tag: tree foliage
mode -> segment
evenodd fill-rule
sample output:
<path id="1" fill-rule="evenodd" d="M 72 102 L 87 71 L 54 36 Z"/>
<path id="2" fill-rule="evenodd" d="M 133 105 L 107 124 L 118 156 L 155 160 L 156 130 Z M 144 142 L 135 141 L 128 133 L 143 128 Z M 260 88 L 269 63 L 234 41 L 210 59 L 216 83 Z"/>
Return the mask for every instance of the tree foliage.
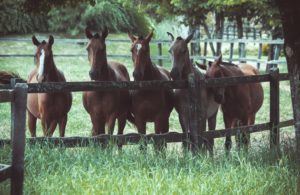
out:
<path id="1" fill-rule="evenodd" d="M 28 13 L 23 12 L 22 7 L 22 6 L 24 2 L 23 0 L 2 0 L 0 3 L 1 10 L 0 15 L 0 34 L 17 33 L 26 33 L 36 31 L 44 32 L 48 30 L 47 18 L 46 15 L 35 15 Z"/>
<path id="2" fill-rule="evenodd" d="M 1 25 L 0 23 L 1 30 L 0 34 L 17 33 L 42 32 L 52 31 L 50 32 L 61 32 L 72 35 L 76 35 L 85 31 L 83 30 L 87 27 L 92 30 L 97 31 L 105 28 L 106 27 L 112 32 L 120 32 L 135 31 L 136 33 L 143 34 L 148 32 L 150 26 L 146 17 L 136 9 L 132 9 L 122 6 L 122 4 L 116 0 L 94 0 L 94 6 L 84 0 L 82 4 L 81 1 L 49 1 L 45 2 L 44 6 L 41 10 L 37 9 L 40 5 L 40 3 L 36 4 L 36 7 L 30 9 L 26 6 L 29 2 L 34 4 L 34 0 L 5 0 L 0 3 L 2 10 L 0 14 Z M 26 9 L 23 9 L 23 4 Z"/>

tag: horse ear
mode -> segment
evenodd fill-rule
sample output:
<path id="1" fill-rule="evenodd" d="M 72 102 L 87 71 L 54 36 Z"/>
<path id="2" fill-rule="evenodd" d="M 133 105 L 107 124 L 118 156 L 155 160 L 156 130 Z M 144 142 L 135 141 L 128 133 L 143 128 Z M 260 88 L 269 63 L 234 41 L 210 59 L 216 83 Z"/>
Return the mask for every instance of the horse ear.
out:
<path id="1" fill-rule="evenodd" d="M 203 64 L 201 64 L 197 62 L 194 63 L 201 69 L 206 70 L 207 70 L 207 66 Z"/>
<path id="2" fill-rule="evenodd" d="M 85 30 L 86 37 L 89 39 L 93 38 L 93 35 L 92 34 L 88 29 L 87 27 Z"/>
<path id="3" fill-rule="evenodd" d="M 53 45 L 54 41 L 54 37 L 51 35 L 50 34 L 48 41 L 48 45 L 49 43 L 50 47 Z"/>
<path id="4" fill-rule="evenodd" d="M 132 42 L 136 41 L 137 39 L 132 33 L 128 32 L 128 35 Z"/>
<path id="5" fill-rule="evenodd" d="M 217 58 L 216 63 L 218 65 L 220 65 L 222 62 L 222 54 Z"/>
<path id="6" fill-rule="evenodd" d="M 189 43 L 193 37 L 195 30 L 185 39 L 186 44 L 187 43 Z"/>
<path id="7" fill-rule="evenodd" d="M 150 33 L 149 33 L 145 39 L 148 43 L 150 42 L 153 35 L 153 33 L 154 29 L 152 29 Z"/>
<path id="8" fill-rule="evenodd" d="M 168 32 L 166 33 L 171 37 L 171 41 L 174 41 L 174 37 L 172 33 Z"/>
<path id="9" fill-rule="evenodd" d="M 106 26 L 104 27 L 104 31 L 102 31 L 101 36 L 104 40 L 106 38 L 108 34 L 108 30 Z"/>
<path id="10" fill-rule="evenodd" d="M 34 34 L 32 37 L 32 40 L 33 44 L 37 46 L 41 44 L 40 43 L 35 36 Z"/>

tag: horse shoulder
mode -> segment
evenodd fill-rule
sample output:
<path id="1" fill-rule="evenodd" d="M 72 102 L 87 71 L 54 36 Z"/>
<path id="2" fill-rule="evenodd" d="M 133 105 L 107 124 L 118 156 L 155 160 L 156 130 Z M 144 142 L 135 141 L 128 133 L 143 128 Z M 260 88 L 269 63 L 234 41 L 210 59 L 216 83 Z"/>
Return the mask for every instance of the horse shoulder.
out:
<path id="1" fill-rule="evenodd" d="M 247 64 L 240 64 L 239 66 L 242 71 L 244 74 L 249 76 L 254 75 L 258 75 L 259 73 L 257 69 L 251 65 Z"/>
<path id="2" fill-rule="evenodd" d="M 109 62 L 108 63 L 109 67 L 113 70 L 116 76 L 116 80 L 123 81 L 129 81 L 130 79 L 129 74 L 126 67 L 123 64 L 113 61 Z"/>
<path id="3" fill-rule="evenodd" d="M 28 83 L 32 83 L 35 82 L 33 83 L 37 82 L 35 77 L 37 73 L 38 69 L 37 71 L 37 68 L 34 68 L 29 74 L 27 80 Z"/>
<path id="4" fill-rule="evenodd" d="M 157 67 L 162 77 L 162 80 L 171 80 L 170 72 L 167 70 L 161 67 Z"/>

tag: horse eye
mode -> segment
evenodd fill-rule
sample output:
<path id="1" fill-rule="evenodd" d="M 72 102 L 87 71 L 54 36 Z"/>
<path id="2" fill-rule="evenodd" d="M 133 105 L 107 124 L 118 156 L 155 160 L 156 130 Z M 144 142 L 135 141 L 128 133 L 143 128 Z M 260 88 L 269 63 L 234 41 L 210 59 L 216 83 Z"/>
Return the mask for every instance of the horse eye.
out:
<path id="1" fill-rule="evenodd" d="M 171 54 L 172 54 L 172 51 L 170 50 L 167 51 Z"/>

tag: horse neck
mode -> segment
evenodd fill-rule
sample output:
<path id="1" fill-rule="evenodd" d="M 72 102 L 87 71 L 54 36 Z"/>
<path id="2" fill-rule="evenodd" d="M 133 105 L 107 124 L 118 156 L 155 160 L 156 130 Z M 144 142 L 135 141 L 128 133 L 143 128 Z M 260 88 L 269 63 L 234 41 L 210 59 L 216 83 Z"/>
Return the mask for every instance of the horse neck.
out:
<path id="1" fill-rule="evenodd" d="M 188 79 L 188 75 L 194 72 L 193 69 L 192 65 L 189 60 L 188 63 L 187 61 L 183 68 L 182 73 L 182 78 L 183 80 L 187 80 Z"/>
<path id="2" fill-rule="evenodd" d="M 158 76 L 159 71 L 156 66 L 157 65 L 153 64 L 149 56 L 148 59 L 147 57 L 144 63 L 145 63 L 144 77 L 143 80 L 154 80 L 159 79 L 159 74 Z"/>
<path id="3" fill-rule="evenodd" d="M 59 81 L 59 72 L 54 62 L 53 58 L 51 58 L 49 62 L 51 68 L 50 68 L 49 72 L 46 73 L 45 77 L 45 81 Z"/>
<path id="4" fill-rule="evenodd" d="M 221 68 L 222 72 L 225 77 L 239 76 L 243 76 L 244 75 L 242 71 L 236 66 L 231 66 L 227 65 L 229 66 L 221 66 Z"/>

